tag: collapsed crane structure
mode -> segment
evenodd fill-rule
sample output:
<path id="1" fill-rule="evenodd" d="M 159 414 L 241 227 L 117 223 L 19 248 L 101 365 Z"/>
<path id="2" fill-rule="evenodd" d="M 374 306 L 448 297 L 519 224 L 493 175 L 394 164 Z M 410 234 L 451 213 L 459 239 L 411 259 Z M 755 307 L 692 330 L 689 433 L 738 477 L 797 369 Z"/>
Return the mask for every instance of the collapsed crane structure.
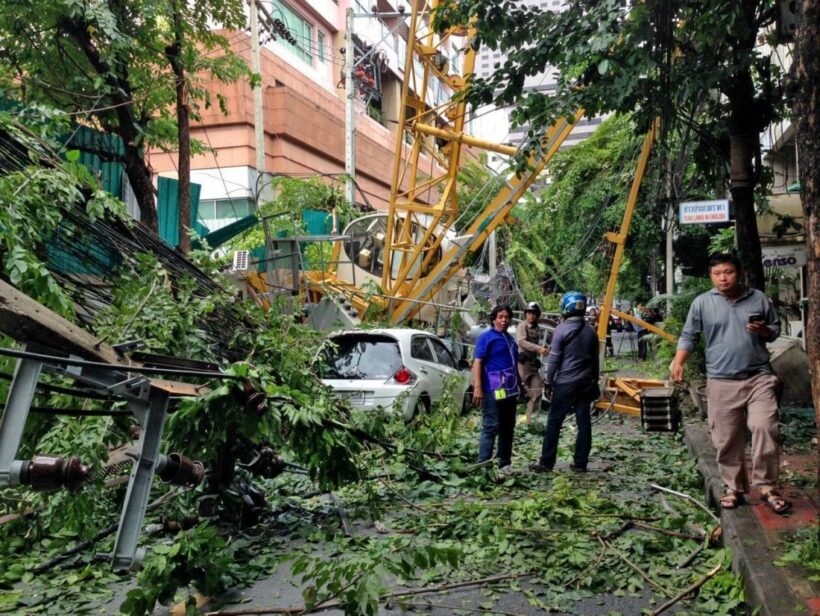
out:
<path id="1" fill-rule="evenodd" d="M 410 14 L 406 56 L 388 213 L 372 214 L 352 222 L 335 242 L 331 268 L 305 272 L 302 279 L 306 296 L 313 300 L 343 298 L 338 310 L 322 317 L 325 323 L 339 319 L 343 324 L 354 325 L 373 307 L 390 322 L 398 325 L 413 319 L 430 322 L 442 310 L 458 310 L 457 288 L 449 284 L 470 254 L 480 250 L 492 232 L 505 223 L 514 206 L 531 187 L 584 114 L 580 108 L 572 116 L 559 118 L 529 153 L 527 163 L 505 181 L 496 196 L 467 220 L 457 196 L 459 167 L 466 147 L 513 156 L 520 155 L 519 148 L 478 139 L 465 132 L 469 110 L 464 94 L 475 66 L 474 30 L 467 26 L 457 26 L 438 33 L 431 21 L 439 1 L 414 3 Z M 607 323 L 611 313 L 638 324 L 655 334 L 674 341 L 670 333 L 612 308 L 618 275 L 635 206 L 658 126 L 653 124 L 646 136 L 635 172 L 620 230 L 604 236 L 615 248 L 598 327 L 602 363 Z M 600 407 L 640 415 L 640 393 L 643 388 L 664 386 L 664 381 L 609 379 Z M 458 37 L 464 53 L 460 64 L 444 52 L 449 39 Z M 378 292 L 364 290 L 368 281 L 378 284 Z M 442 100 L 440 93 L 442 86 L 451 93 Z M 424 161 L 430 161 L 429 169 L 422 170 Z M 265 284 L 255 284 L 260 291 Z"/>

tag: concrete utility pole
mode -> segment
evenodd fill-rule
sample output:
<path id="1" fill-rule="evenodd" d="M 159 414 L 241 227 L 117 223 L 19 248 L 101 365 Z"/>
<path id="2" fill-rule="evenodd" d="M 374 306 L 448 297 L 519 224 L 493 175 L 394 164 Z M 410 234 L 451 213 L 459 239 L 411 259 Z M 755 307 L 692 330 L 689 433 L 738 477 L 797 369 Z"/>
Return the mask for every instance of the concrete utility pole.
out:
<path id="1" fill-rule="evenodd" d="M 668 207 L 666 218 L 665 251 L 665 268 L 666 294 L 670 296 L 674 294 L 674 251 L 673 247 L 674 231 L 674 221 L 675 211 L 672 203 L 670 200 Z"/>
<path id="2" fill-rule="evenodd" d="M 261 78 L 262 73 L 257 2 L 253 0 L 249 0 L 250 10 L 250 25 L 252 57 L 252 68 L 254 73 L 260 77 L 259 83 L 253 88 L 254 104 L 254 126 L 257 176 L 264 175 L 266 170 L 265 144 L 263 102 L 263 92 Z M 257 177 L 256 186 L 257 190 L 256 199 L 256 206 L 262 200 L 260 196 L 267 193 L 262 182 Z"/>
<path id="3" fill-rule="evenodd" d="M 371 14 L 355 14 L 353 8 L 347 8 L 346 13 L 345 40 L 345 61 L 344 65 L 346 104 L 345 109 L 345 172 L 347 176 L 345 192 L 345 198 L 351 206 L 355 205 L 356 189 L 356 165 L 355 104 L 356 98 L 355 73 L 356 61 L 353 35 L 355 18 L 363 18 L 370 19 L 382 17 L 399 17 L 403 19 L 406 17 L 404 7 L 400 6 L 400 12 L 375 12 Z M 358 60 L 360 64 L 364 62 L 377 51 L 378 42 Z M 395 26 L 385 33 L 379 43 L 383 42 L 387 36 L 392 35 L 399 27 Z"/>
<path id="4" fill-rule="evenodd" d="M 346 96 L 345 119 L 345 171 L 347 176 L 345 194 L 346 200 L 351 206 L 355 205 L 355 177 L 356 173 L 355 148 L 355 90 L 354 77 L 355 55 L 353 36 L 354 18 L 353 8 L 347 8 L 346 13 L 345 52 L 345 92 Z"/>

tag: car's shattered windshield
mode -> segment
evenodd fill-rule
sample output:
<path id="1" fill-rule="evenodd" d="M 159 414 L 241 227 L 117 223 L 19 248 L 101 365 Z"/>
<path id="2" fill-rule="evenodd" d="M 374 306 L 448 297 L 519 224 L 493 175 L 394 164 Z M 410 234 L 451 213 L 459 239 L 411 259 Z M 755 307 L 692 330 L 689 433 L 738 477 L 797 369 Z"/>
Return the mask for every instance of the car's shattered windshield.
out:
<path id="1" fill-rule="evenodd" d="M 402 363 L 398 342 L 389 336 L 356 334 L 337 336 L 328 341 L 318 358 L 317 367 L 321 377 L 328 379 L 387 379 L 401 367 Z"/>

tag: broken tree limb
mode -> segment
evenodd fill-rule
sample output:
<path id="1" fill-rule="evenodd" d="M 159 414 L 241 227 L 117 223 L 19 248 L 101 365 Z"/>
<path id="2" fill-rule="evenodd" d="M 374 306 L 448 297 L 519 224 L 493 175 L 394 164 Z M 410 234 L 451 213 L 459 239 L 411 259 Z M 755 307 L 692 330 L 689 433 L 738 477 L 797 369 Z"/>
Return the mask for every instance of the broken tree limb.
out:
<path id="1" fill-rule="evenodd" d="M 689 495 L 654 484 L 649 485 L 654 489 L 674 495 L 684 499 L 692 503 L 703 510 L 705 512 L 720 526 L 720 519 L 707 507 Z"/>
<path id="2" fill-rule="evenodd" d="M 602 544 L 602 548 L 595 562 L 573 578 L 568 582 L 564 584 L 565 588 L 573 585 L 580 581 L 584 576 L 593 571 L 600 565 L 608 550 L 608 546 Z"/>
<path id="3" fill-rule="evenodd" d="M 722 564 L 719 564 L 697 581 L 685 589 L 680 593 L 662 605 L 656 610 L 652 612 L 652 616 L 657 616 L 662 613 L 670 607 L 698 589 L 710 579 L 716 575 L 722 567 Z"/>
<path id="4" fill-rule="evenodd" d="M 639 567 L 633 563 L 623 554 L 600 536 L 597 536 L 599 542 L 619 558 L 633 570 L 637 573 L 652 586 L 668 597 L 672 597 L 671 592 L 658 582 L 654 580 Z"/>
<path id="5" fill-rule="evenodd" d="M 392 484 L 389 478 L 385 479 L 379 479 L 379 482 L 391 493 L 401 500 L 410 507 L 420 513 L 414 515 L 420 515 L 428 513 L 422 508 L 408 499 L 397 490 Z"/>
<path id="6" fill-rule="evenodd" d="M 636 528 L 659 533 L 672 537 L 689 540 L 699 541 L 703 539 L 703 535 L 699 536 L 670 530 L 660 527 L 635 521 L 632 525 Z"/>
<path id="7" fill-rule="evenodd" d="M 677 565 L 677 569 L 681 569 L 687 566 L 693 562 L 698 555 L 703 551 L 705 547 L 705 543 L 702 543 L 694 550 L 682 561 Z"/>
<path id="8" fill-rule="evenodd" d="M 379 598 L 381 602 L 408 596 L 432 593 L 478 585 L 488 584 L 513 579 L 519 579 L 534 576 L 533 572 L 513 574 L 503 574 L 474 580 L 415 589 L 384 594 Z M 253 610 L 246 609 L 235 611 L 221 611 L 209 612 L 206 616 L 232 616 L 247 615 L 262 616 L 270 614 L 302 614 L 315 613 L 342 606 L 340 601 L 331 601 L 310 609 L 280 608 L 272 608 Z"/>
<path id="9" fill-rule="evenodd" d="M 516 612 L 508 612 L 499 610 L 494 608 L 490 610 L 440 604 L 425 601 L 424 603 L 409 603 L 404 605 L 411 608 L 420 608 L 424 609 L 435 608 L 447 610 L 450 613 L 467 612 L 499 614 L 503 616 L 520 616 L 520 613 Z"/>
<path id="10" fill-rule="evenodd" d="M 633 520 L 628 520 L 622 524 L 619 528 L 606 535 L 605 540 L 611 540 L 619 536 L 632 527 L 636 524 Z"/>

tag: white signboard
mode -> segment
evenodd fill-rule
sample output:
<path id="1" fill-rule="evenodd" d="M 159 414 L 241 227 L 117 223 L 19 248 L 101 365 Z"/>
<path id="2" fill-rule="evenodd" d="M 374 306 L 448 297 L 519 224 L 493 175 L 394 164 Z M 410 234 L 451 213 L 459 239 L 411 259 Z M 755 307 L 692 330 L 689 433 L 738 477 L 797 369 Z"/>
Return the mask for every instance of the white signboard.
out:
<path id="1" fill-rule="evenodd" d="M 729 214 L 729 201 L 726 199 L 717 200 L 682 202 L 680 203 L 679 218 L 681 224 L 704 224 L 726 222 L 730 221 Z"/>
<path id="2" fill-rule="evenodd" d="M 762 247 L 762 259 L 764 267 L 801 267 L 807 265 L 807 259 L 806 248 L 804 244 L 793 244 L 795 245 L 777 246 L 768 246 Z"/>

